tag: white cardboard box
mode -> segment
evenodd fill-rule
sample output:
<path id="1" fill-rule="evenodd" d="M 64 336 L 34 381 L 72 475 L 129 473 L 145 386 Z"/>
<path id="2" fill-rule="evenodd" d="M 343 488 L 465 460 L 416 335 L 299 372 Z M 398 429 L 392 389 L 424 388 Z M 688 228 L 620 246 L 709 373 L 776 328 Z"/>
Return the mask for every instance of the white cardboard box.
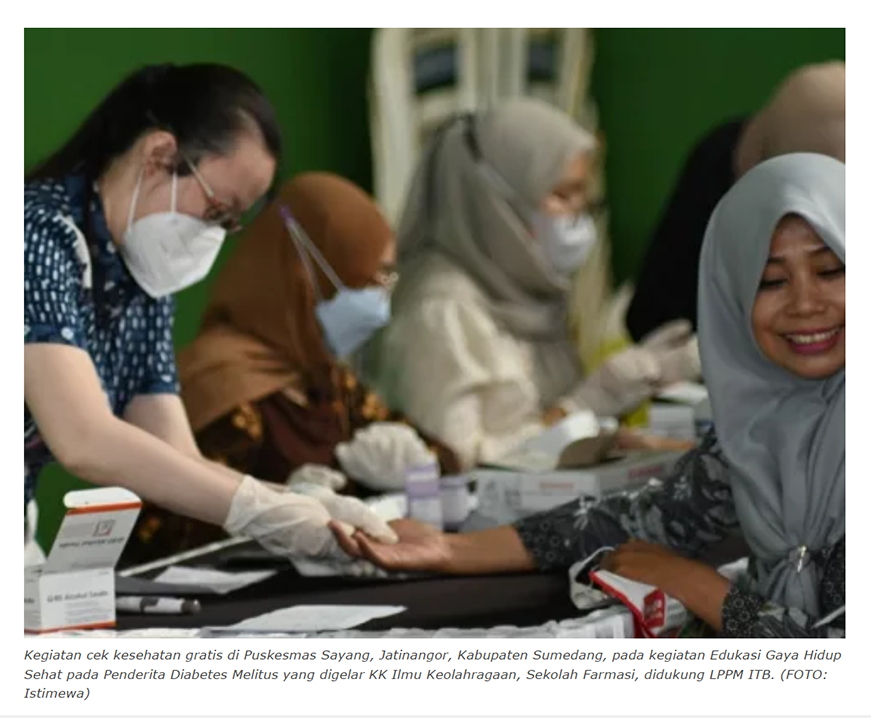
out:
<path id="1" fill-rule="evenodd" d="M 141 500 L 129 490 L 113 487 L 70 492 L 64 498 L 67 511 L 51 549 L 42 565 L 25 567 L 24 608 L 26 633 L 35 633 L 73 629 L 114 627 L 115 623 L 115 598 L 114 569 L 132 531 L 141 507 Z"/>
<path id="2" fill-rule="evenodd" d="M 477 484 L 478 513 L 502 523 L 508 523 L 532 514 L 550 509 L 585 495 L 595 499 L 612 493 L 641 487 L 654 478 L 662 478 L 670 471 L 681 456 L 682 452 L 646 452 L 630 455 L 618 460 L 583 469 L 562 469 L 538 472 L 525 472 L 483 469 L 474 471 L 469 476 Z"/>

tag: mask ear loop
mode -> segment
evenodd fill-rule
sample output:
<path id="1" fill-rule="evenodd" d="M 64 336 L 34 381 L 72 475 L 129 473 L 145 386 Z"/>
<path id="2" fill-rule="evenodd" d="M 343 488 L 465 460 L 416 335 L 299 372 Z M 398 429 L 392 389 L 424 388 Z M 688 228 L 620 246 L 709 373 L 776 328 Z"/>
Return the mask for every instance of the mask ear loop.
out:
<path id="1" fill-rule="evenodd" d="M 278 209 L 288 231 L 293 240 L 314 289 L 318 302 L 323 301 L 315 271 L 311 263 L 310 257 L 314 258 L 318 265 L 337 290 L 344 288 L 344 284 L 323 257 L 319 250 L 311 241 L 304 230 L 294 218 L 287 207 L 283 205 Z"/>
<path id="2" fill-rule="evenodd" d="M 177 194 L 178 174 L 174 169 L 172 178 L 171 209 L 172 214 L 177 214 Z"/>
<path id="3" fill-rule="evenodd" d="M 129 232 L 133 225 L 133 220 L 144 176 L 145 171 L 144 166 L 140 171 L 137 181 L 132 194 L 130 207 L 128 212 L 127 231 Z"/>

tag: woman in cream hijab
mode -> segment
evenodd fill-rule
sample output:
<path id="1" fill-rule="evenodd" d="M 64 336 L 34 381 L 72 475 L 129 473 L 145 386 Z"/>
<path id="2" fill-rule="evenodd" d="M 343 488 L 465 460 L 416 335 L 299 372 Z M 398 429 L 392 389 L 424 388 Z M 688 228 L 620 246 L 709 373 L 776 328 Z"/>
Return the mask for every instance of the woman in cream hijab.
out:
<path id="1" fill-rule="evenodd" d="M 698 265 L 705 228 L 715 206 L 736 180 L 761 161 L 788 153 L 811 152 L 827 155 L 845 162 L 846 79 L 844 62 L 830 62 L 804 66 L 790 74 L 776 89 L 763 109 L 750 118 L 734 119 L 717 127 L 698 143 L 687 160 L 672 196 L 652 237 L 626 318 L 627 329 L 637 339 L 660 324 L 675 318 L 687 318 L 696 323 Z"/>
<path id="2" fill-rule="evenodd" d="M 719 204 L 706 231 L 700 270 L 700 347 L 711 396 L 716 431 L 680 462 L 671 476 L 631 494 L 612 496 L 595 503 L 580 500 L 490 531 L 447 536 L 414 522 L 393 522 L 401 541 L 390 547 L 362 540 L 363 555 L 388 570 L 425 570 L 461 574 L 564 570 L 606 547 L 617 547 L 601 561 L 603 569 L 660 588 L 725 637 L 844 637 L 845 619 L 845 360 L 845 164 L 819 154 L 791 154 L 765 161 L 745 174 Z M 733 583 L 695 557 L 724 538 L 739 527 L 752 552 L 748 572 Z M 350 554 L 359 555 L 352 544 L 342 540 Z"/>
<path id="3" fill-rule="evenodd" d="M 693 339 L 685 323 L 672 324 L 608 361 L 595 373 L 586 377 L 568 333 L 567 304 L 572 275 L 583 263 L 597 240 L 585 186 L 596 141 L 564 114 L 544 103 L 522 98 L 448 123 L 431 141 L 411 187 L 399 230 L 398 250 L 401 279 L 393 301 L 393 320 L 378 342 L 377 384 L 390 403 L 400 408 L 420 426 L 452 447 L 465 467 L 497 458 L 550 423 L 582 408 L 612 417 L 633 410 L 665 383 L 695 377 L 698 370 Z"/>

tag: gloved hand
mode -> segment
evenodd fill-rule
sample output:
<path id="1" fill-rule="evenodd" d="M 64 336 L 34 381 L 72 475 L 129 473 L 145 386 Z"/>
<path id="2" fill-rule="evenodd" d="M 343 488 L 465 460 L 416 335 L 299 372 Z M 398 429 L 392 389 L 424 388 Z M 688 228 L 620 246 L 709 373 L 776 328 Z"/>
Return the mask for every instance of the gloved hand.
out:
<path id="1" fill-rule="evenodd" d="M 675 320 L 661 326 L 646 336 L 639 346 L 651 351 L 660 365 L 661 374 L 658 386 L 664 386 L 681 381 L 697 381 L 701 376 L 701 368 L 697 337 L 693 334 L 691 322 L 685 320 Z"/>
<path id="2" fill-rule="evenodd" d="M 287 486 L 293 488 L 294 485 L 299 483 L 321 485 L 335 492 L 344 488 L 347 483 L 346 477 L 341 473 L 326 466 L 314 464 L 306 464 L 293 471 L 287 481 Z"/>
<path id="3" fill-rule="evenodd" d="M 688 320 L 680 319 L 667 322 L 648 334 L 639 342 L 639 346 L 646 348 L 655 353 L 675 348 L 686 343 L 693 336 L 692 325 Z"/>
<path id="4" fill-rule="evenodd" d="M 412 466 L 432 462 L 435 458 L 415 430 L 408 426 L 396 423 L 374 423 L 369 426 L 356 432 L 351 442 L 341 443 L 336 447 L 335 454 L 345 473 L 369 488 L 378 491 L 387 491 L 403 489 L 406 469 Z"/>
<path id="5" fill-rule="evenodd" d="M 600 416 L 613 416 L 618 417 L 632 410 L 652 396 L 661 378 L 661 366 L 654 353 L 642 346 L 633 346 L 611 357 L 595 372 L 583 380 L 560 404 L 569 413 L 583 409 L 591 410 Z"/>
<path id="6" fill-rule="evenodd" d="M 356 529 L 360 529 L 369 536 L 383 543 L 396 543 L 398 539 L 394 531 L 374 512 L 364 503 L 356 498 L 337 494 L 329 488 L 322 485 L 299 482 L 289 487 L 289 491 L 304 496 L 314 498 L 324 506 L 332 519 L 346 526 L 352 527 L 351 533 Z"/>
<path id="7" fill-rule="evenodd" d="M 677 320 L 665 324 L 647 335 L 638 346 L 631 347 L 607 360 L 597 371 L 588 377 L 560 404 L 568 411 L 589 408 L 599 415 L 620 416 L 636 408 L 662 387 L 676 382 L 697 380 L 701 375 L 697 338 L 693 334 L 691 322 L 684 320 Z"/>
<path id="8" fill-rule="evenodd" d="M 343 503 L 329 507 L 316 498 L 295 493 L 280 493 L 247 475 L 242 481 L 233 498 L 223 527 L 230 535 L 251 537 L 273 553 L 285 556 L 336 560 L 346 560 L 346 554 L 338 545 L 327 524 L 335 519 L 350 536 L 357 528 L 382 541 L 394 543 L 397 539 L 392 530 L 362 503 L 357 501 L 358 507 Z M 350 503 L 354 499 L 344 499 Z"/>

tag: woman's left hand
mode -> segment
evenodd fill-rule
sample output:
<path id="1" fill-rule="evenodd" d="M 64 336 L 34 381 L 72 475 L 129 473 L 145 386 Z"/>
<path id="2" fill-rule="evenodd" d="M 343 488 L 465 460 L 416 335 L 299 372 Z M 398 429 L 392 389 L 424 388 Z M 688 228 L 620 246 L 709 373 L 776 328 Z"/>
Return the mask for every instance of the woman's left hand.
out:
<path id="1" fill-rule="evenodd" d="M 605 556 L 601 564 L 601 568 L 628 579 L 660 588 L 668 595 L 682 603 L 687 609 L 701 618 L 716 629 L 720 631 L 722 604 L 730 586 L 729 581 L 715 570 L 704 563 L 684 558 L 664 546 L 636 540 L 631 540 Z"/>
<path id="2" fill-rule="evenodd" d="M 661 588 L 671 595 L 668 588 L 681 582 L 683 574 L 689 570 L 695 570 L 696 562 L 683 558 L 664 546 L 637 540 L 630 540 L 605 556 L 601 563 L 601 568 L 631 580 Z"/>

